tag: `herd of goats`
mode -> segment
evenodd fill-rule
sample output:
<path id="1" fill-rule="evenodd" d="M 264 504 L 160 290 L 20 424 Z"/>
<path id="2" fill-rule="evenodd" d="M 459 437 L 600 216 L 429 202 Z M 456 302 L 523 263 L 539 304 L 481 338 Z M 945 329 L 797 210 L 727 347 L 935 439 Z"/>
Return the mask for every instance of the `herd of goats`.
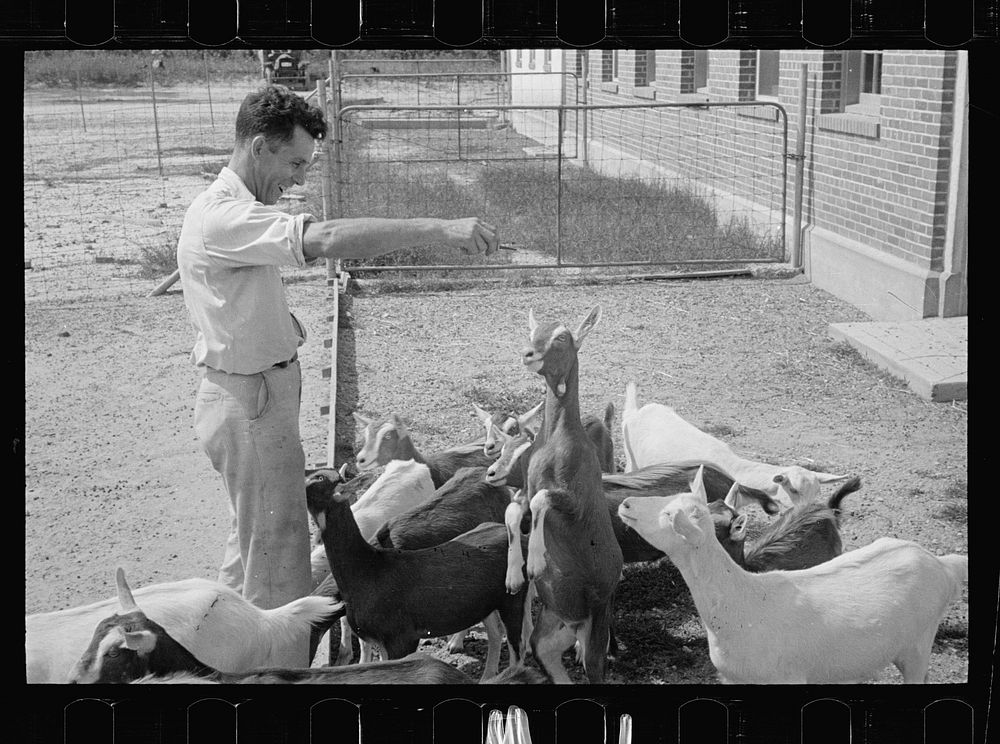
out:
<path id="1" fill-rule="evenodd" d="M 860 487 L 860 478 L 750 461 L 657 402 L 639 406 L 635 383 L 628 383 L 621 423 L 626 472 L 616 472 L 610 433 L 613 405 L 600 416 L 580 416 L 578 350 L 601 318 L 599 305 L 573 330 L 558 322 L 540 322 L 529 312 L 529 345 L 521 352 L 524 366 L 545 379 L 546 399 L 533 410 L 508 416 L 475 408 L 484 425 L 486 439 L 425 456 L 418 452 L 398 416 L 370 419 L 354 414 L 365 435 L 353 478 L 343 468 L 306 471 L 306 493 L 316 541 L 312 556 L 313 593 L 273 610 L 261 610 L 221 583 L 197 578 L 130 589 L 121 567 L 117 571 L 118 596 L 81 607 L 26 616 L 26 667 L 28 683 L 168 683 L 470 684 L 476 681 L 444 660 L 417 651 L 422 638 L 448 637 L 447 651 L 459 651 L 470 628 L 483 624 L 489 644 L 481 683 L 570 683 L 563 653 L 572 650 L 589 683 L 605 682 L 607 659 L 615 654 L 614 601 L 624 564 L 669 558 L 683 577 L 706 632 L 710 658 L 723 683 L 842 683 L 867 681 L 892 663 L 907 683 L 925 683 L 937 628 L 968 580 L 967 556 L 937 556 L 912 541 L 884 537 L 845 553 L 839 533 L 840 501 Z M 314 659 L 322 637 L 340 621 L 340 643 L 331 640 L 330 666 L 297 667 L 306 636 Z M 746 509 L 754 505 L 777 518 L 749 545 Z M 820 485 L 840 483 L 829 499 L 821 498 Z M 353 636 L 359 641 L 360 663 L 353 663 Z M 499 669 L 504 639 L 510 664 Z"/>

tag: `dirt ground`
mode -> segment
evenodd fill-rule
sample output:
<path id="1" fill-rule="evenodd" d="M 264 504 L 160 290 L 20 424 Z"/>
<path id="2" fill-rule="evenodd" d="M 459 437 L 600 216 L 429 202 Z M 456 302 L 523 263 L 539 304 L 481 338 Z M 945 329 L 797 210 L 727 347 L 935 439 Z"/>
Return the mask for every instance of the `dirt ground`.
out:
<path id="1" fill-rule="evenodd" d="M 798 463 L 862 477 L 863 489 L 847 498 L 842 530 L 847 550 L 884 535 L 914 540 L 936 553 L 967 552 L 967 405 L 924 402 L 901 382 L 878 371 L 826 335 L 829 323 L 865 319 L 859 311 L 800 279 L 737 279 L 645 281 L 569 286 L 500 287 L 380 294 L 364 281 L 341 296 L 337 438 L 348 453 L 355 440 L 350 410 L 371 414 L 398 413 L 408 422 L 417 445 L 426 453 L 468 440 L 479 433 L 471 404 L 491 395 L 530 399 L 543 393 L 542 379 L 525 370 L 518 357 L 527 335 L 527 311 L 575 324 L 598 302 L 604 316 L 580 352 L 582 411 L 598 413 L 611 400 L 617 410 L 613 435 L 621 464 L 620 416 L 625 383 L 636 379 L 641 402 L 667 402 L 689 421 L 719 435 L 745 456 L 777 463 Z M 193 339 L 179 283 L 161 297 L 145 297 L 156 281 L 136 279 L 130 266 L 99 264 L 46 272 L 44 295 L 31 290 L 38 277 L 25 277 L 25 612 L 62 609 L 114 595 L 114 568 L 123 566 L 133 586 L 197 576 L 214 578 L 229 523 L 222 485 L 196 441 L 191 419 L 198 375 L 188 359 Z M 704 632 L 679 574 L 665 561 L 626 567 L 615 616 L 622 651 L 609 668 L 609 683 L 714 683 Z M 300 352 L 303 367 L 302 432 L 308 464 L 326 463 L 329 421 L 318 409 L 329 402 L 330 384 L 321 371 L 330 365 L 330 297 L 322 267 L 286 273 L 288 303 L 309 329 L 310 339 Z M 968 592 L 950 611 L 937 636 L 930 673 L 932 682 L 962 682 L 968 675 Z M 439 639 L 424 642 L 433 652 L 478 677 L 485 654 L 485 634 L 476 632 L 462 655 L 448 655 Z M 87 296 L 56 300 L 50 290 L 60 282 L 87 282 Z M 902 678 L 890 667 L 876 681 L 896 684 Z M 758 510 L 752 514 L 756 531 L 767 518 Z"/>

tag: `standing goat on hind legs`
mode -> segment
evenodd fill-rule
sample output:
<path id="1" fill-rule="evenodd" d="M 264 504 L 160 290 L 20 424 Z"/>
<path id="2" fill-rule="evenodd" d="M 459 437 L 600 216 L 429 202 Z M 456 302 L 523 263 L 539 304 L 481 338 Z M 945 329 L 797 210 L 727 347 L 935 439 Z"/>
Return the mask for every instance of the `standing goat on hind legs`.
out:
<path id="1" fill-rule="evenodd" d="M 591 683 L 604 682 L 614 594 L 622 573 L 623 557 L 614 533 L 602 489 L 598 453 L 581 423 L 579 401 L 578 348 L 600 319 L 601 307 L 596 305 L 573 333 L 558 321 L 539 324 L 529 310 L 529 346 L 523 351 L 522 360 L 527 369 L 543 376 L 547 386 L 541 447 L 531 457 L 524 497 L 533 515 L 526 560 L 527 577 L 533 581 L 542 607 L 530 640 L 533 654 L 555 683 L 571 683 L 561 661 L 563 652 L 579 641 L 586 676 Z M 520 573 L 508 567 L 508 588 L 511 580 Z"/>

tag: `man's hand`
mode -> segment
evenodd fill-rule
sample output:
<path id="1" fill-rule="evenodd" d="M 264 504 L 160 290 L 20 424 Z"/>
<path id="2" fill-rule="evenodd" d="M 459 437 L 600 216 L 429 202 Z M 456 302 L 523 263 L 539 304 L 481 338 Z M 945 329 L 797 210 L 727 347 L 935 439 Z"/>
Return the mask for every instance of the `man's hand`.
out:
<path id="1" fill-rule="evenodd" d="M 483 254 L 488 256 L 498 251 L 498 241 L 496 228 L 478 218 L 463 218 L 465 219 L 443 220 L 444 236 L 444 242 L 451 246 L 460 247 L 466 254 Z"/>

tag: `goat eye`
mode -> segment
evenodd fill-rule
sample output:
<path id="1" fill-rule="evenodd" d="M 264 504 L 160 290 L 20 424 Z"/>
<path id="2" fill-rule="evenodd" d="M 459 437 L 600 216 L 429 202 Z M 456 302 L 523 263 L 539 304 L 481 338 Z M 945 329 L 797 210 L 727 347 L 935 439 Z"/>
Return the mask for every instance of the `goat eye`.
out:
<path id="1" fill-rule="evenodd" d="M 119 654 L 119 650 L 117 648 L 113 648 L 108 651 L 108 656 L 112 658 L 116 658 Z"/>

